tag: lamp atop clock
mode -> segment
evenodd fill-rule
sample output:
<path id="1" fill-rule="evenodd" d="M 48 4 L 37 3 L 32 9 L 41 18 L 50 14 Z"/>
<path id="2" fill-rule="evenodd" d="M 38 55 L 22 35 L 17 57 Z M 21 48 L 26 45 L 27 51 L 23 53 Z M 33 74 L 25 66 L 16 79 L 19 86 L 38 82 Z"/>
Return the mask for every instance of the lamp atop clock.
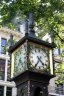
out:
<path id="1" fill-rule="evenodd" d="M 45 41 L 39 39 L 35 36 L 35 32 L 33 28 L 34 28 L 34 24 L 33 13 L 30 13 L 29 16 L 29 20 L 26 20 L 26 27 L 25 25 L 26 29 L 25 32 L 25 36 L 19 40 L 16 44 L 9 48 L 9 52 L 11 53 L 11 77 L 17 76 L 18 75 L 26 71 L 26 70 L 30 70 L 28 71 L 44 74 L 49 75 L 51 75 L 49 76 L 54 75 L 54 71 L 53 58 L 53 47 L 54 49 L 56 45 L 53 43 L 49 43 Z"/>

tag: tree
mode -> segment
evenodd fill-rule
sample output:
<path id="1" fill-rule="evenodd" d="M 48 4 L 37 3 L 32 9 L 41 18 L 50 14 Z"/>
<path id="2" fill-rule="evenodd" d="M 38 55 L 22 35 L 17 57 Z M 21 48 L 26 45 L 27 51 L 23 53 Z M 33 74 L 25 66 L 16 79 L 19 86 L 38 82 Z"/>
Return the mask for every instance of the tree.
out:
<path id="1" fill-rule="evenodd" d="M 22 15 L 28 17 L 28 13 L 30 12 L 34 12 L 35 22 L 36 20 L 36 26 L 37 26 L 41 29 L 43 27 L 44 27 L 43 30 L 47 32 L 55 31 L 54 32 L 55 36 L 59 35 L 56 33 L 60 33 L 61 32 L 57 32 L 60 27 L 61 26 L 62 26 L 64 22 L 63 20 L 64 16 L 64 11 L 63 13 L 64 7 L 63 8 L 64 4 L 63 0 L 3 0 L 3 1 L 1 0 L 0 3 L 1 1 L 0 8 L 0 13 L 2 17 L 1 18 L 1 23 L 0 21 L 1 25 L 5 26 L 4 25 L 11 27 L 15 28 L 14 27 L 14 26 L 11 22 L 11 21 L 15 16 L 18 12 L 20 9 L 21 13 L 22 14 L 20 14 L 22 18 Z M 63 28 L 62 32 L 64 30 Z M 38 34 L 41 36 L 42 36 L 42 35 Z M 42 32 L 40 33 L 42 34 Z M 62 41 L 64 41 L 63 39 Z"/>
<path id="2" fill-rule="evenodd" d="M 59 48 L 59 44 L 62 49 L 64 48 L 64 35 L 63 37 L 64 31 L 64 0 L 2 0 L 4 1 L 0 0 L 0 12 L 1 16 L 0 21 L 0 25 L 5 26 L 7 26 L 14 29 L 15 27 L 16 26 L 12 23 L 12 19 L 16 16 L 17 13 L 20 17 L 20 20 L 23 16 L 23 18 L 27 17 L 28 19 L 28 14 L 29 12 L 33 12 L 34 13 L 35 21 L 35 26 L 39 27 L 37 28 L 40 29 L 40 33 L 38 33 L 39 38 L 42 38 L 43 35 L 47 33 L 44 32 L 48 32 L 50 35 L 50 32 L 53 32 L 54 36 L 55 39 L 54 39 L 56 43 L 58 48 Z M 61 53 L 61 56 L 63 56 L 64 59 L 64 55 L 62 55 L 64 53 Z M 62 64 L 61 65 L 62 67 Z"/>

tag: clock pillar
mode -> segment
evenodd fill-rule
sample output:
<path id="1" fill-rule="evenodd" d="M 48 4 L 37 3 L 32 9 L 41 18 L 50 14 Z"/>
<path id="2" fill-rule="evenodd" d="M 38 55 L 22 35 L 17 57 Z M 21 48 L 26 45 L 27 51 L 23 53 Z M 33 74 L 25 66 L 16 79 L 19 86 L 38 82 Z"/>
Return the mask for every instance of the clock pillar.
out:
<path id="1" fill-rule="evenodd" d="M 12 60 L 11 69 L 11 76 L 12 76 L 11 80 L 14 81 L 15 81 L 17 89 L 17 96 L 48 96 L 48 88 L 49 80 L 54 77 L 53 71 L 55 70 L 52 68 L 53 66 L 53 61 L 52 63 L 53 59 L 51 54 L 50 56 L 50 53 L 53 54 L 51 53 L 53 48 L 55 48 L 56 45 L 53 43 L 54 44 L 46 42 L 36 38 L 35 33 L 34 29 L 33 31 L 34 24 L 32 17 L 33 17 L 31 13 L 30 15 L 30 19 L 29 26 L 28 28 L 28 23 L 26 20 L 26 32 L 24 37 L 20 40 L 13 46 L 10 47 L 9 51 L 11 54 L 11 62 Z M 32 52 L 36 53 L 34 55 L 35 57 L 35 59 L 31 59 L 30 58 L 30 54 L 31 52 L 31 55 L 33 54 Z M 38 54 L 37 51 L 33 50 L 34 49 L 38 49 Z M 32 58 L 34 58 L 33 56 L 31 56 L 31 57 Z M 29 31 L 28 33 L 28 29 L 29 27 Z M 46 56 L 43 56 L 44 55 Z M 46 58 L 48 59 L 45 59 Z M 36 63 L 35 61 L 36 60 Z"/>

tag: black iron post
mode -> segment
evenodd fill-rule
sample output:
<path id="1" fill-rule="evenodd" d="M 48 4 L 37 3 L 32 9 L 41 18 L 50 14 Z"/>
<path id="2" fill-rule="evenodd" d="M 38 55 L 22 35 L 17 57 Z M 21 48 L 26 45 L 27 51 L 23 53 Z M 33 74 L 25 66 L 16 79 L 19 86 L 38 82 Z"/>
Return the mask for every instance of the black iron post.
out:
<path id="1" fill-rule="evenodd" d="M 28 35 L 28 20 L 26 18 L 25 23 L 25 35 Z"/>
<path id="2" fill-rule="evenodd" d="M 10 38 L 10 47 L 12 47 L 14 45 L 13 36 L 11 33 Z"/>
<path id="3" fill-rule="evenodd" d="M 29 13 L 29 34 L 31 37 L 35 37 L 34 24 L 34 20 L 33 13 Z"/>

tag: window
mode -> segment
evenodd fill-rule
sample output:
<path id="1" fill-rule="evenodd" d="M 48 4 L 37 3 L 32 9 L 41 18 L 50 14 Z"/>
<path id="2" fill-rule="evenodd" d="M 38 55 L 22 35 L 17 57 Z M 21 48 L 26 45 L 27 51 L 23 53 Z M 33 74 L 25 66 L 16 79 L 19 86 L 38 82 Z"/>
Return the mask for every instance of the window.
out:
<path id="1" fill-rule="evenodd" d="M 7 40 L 5 38 L 1 38 L 1 52 L 2 54 L 6 54 L 6 48 Z"/>
<path id="2" fill-rule="evenodd" d="M 61 54 L 59 47 L 58 49 L 54 49 L 54 55 L 60 55 L 60 52 Z"/>
<path id="3" fill-rule="evenodd" d="M 0 86 L 0 96 L 3 96 L 4 91 L 3 93 L 4 90 L 4 87 L 2 86 Z"/>
<path id="4" fill-rule="evenodd" d="M 8 87 L 7 88 L 6 96 L 12 96 L 12 88 Z"/>
<path id="5" fill-rule="evenodd" d="M 0 60 L 0 80 L 4 80 L 5 74 L 5 60 L 1 59 Z"/>
<path id="6" fill-rule="evenodd" d="M 63 84 L 58 84 L 56 88 L 56 92 L 57 94 L 61 94 L 64 95 L 63 86 Z"/>
<path id="7" fill-rule="evenodd" d="M 37 87 L 34 92 L 34 96 L 44 96 L 44 94 L 41 88 L 39 87 Z"/>

